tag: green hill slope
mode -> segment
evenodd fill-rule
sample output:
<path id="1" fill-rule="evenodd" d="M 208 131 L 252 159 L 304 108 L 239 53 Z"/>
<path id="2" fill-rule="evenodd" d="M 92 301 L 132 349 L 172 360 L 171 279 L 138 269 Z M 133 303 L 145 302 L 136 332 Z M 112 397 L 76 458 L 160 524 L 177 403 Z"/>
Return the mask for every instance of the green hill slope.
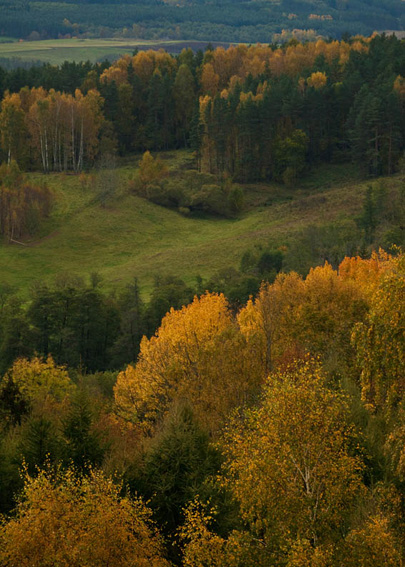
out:
<path id="1" fill-rule="evenodd" d="M 164 208 L 128 193 L 126 180 L 133 172 L 133 166 L 117 169 L 120 178 L 118 194 L 106 207 L 102 207 L 95 198 L 94 189 L 84 188 L 79 178 L 71 175 L 50 174 L 45 180 L 55 193 L 55 204 L 51 217 L 43 228 L 43 235 L 23 244 L 0 244 L 0 280 L 26 291 L 37 280 L 50 280 L 59 273 L 66 272 L 86 276 L 95 271 L 103 277 L 108 288 L 121 287 L 134 277 L 138 278 L 144 293 L 149 290 L 155 275 L 174 274 L 191 283 L 197 274 L 207 278 L 221 268 L 238 266 L 243 253 L 255 246 L 292 246 L 305 228 L 314 224 L 330 224 L 354 219 L 362 210 L 367 183 L 353 180 L 345 167 L 330 166 L 311 174 L 301 188 L 289 189 L 275 185 L 244 186 L 249 209 L 237 219 L 185 217 L 176 211 Z M 403 180 L 402 175 L 386 179 L 385 185 L 396 188 Z M 32 178 L 44 180 L 43 176 L 32 173 Z"/>

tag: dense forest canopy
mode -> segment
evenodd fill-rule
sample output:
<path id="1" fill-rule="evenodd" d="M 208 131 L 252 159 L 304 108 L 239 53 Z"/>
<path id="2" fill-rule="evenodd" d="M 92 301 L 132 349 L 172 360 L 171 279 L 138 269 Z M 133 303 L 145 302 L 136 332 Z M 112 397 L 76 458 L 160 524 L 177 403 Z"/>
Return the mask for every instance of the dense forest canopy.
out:
<path id="1" fill-rule="evenodd" d="M 59 68 L 48 65 L 37 68 L 8 71 L 0 69 L 0 89 L 4 93 L 0 115 L 0 140 L 3 159 L 16 161 L 23 168 L 41 168 L 45 171 L 80 171 L 92 165 L 96 159 L 108 154 L 186 147 L 194 149 L 198 171 L 221 176 L 227 175 L 238 181 L 267 180 L 274 179 L 291 185 L 312 163 L 353 160 L 367 173 L 373 175 L 390 174 L 398 170 L 405 140 L 405 43 L 394 36 L 375 35 L 370 38 L 357 37 L 347 41 L 292 42 L 284 47 L 240 45 L 194 53 L 188 48 L 176 57 L 162 51 L 142 51 L 132 56 L 127 55 L 112 64 L 66 63 Z M 176 189 L 162 196 L 158 178 L 144 178 L 138 188 L 146 197 L 181 206 L 181 196 Z M 218 201 L 218 195 L 210 189 L 211 202 Z M 29 144 L 18 143 L 25 138 Z"/>
<path id="2" fill-rule="evenodd" d="M 339 38 L 345 33 L 352 35 L 358 33 L 368 35 L 374 31 L 395 30 L 403 29 L 405 18 L 401 0 L 299 0 L 264 1 L 194 0 L 183 0 L 178 2 L 157 0 L 110 0 L 105 2 L 98 0 L 56 2 L 52 0 L 39 1 L 23 0 L 0 0 L 1 15 L 0 34 L 22 38 L 30 36 L 34 39 L 89 34 L 93 37 L 117 35 L 147 39 L 167 38 L 172 39 L 194 39 L 239 42 L 268 42 L 280 37 L 285 40 L 293 30 L 300 30 L 304 34 L 310 29 L 309 36 L 313 38 L 317 35 Z"/>
<path id="3" fill-rule="evenodd" d="M 0 559 L 6 565 L 44 565 L 58 559 L 60 565 L 97 566 L 102 565 L 220 567 L 255 564 L 261 566 L 400 567 L 403 554 L 405 516 L 404 507 L 404 312 L 404 254 L 390 256 L 381 250 L 368 259 L 347 256 L 336 271 L 327 263 L 310 271 L 305 279 L 296 273 L 280 273 L 273 283 L 264 282 L 256 295 L 235 311 L 223 294 L 205 292 L 164 315 L 155 334 L 141 340 L 139 357 L 121 371 L 84 372 L 85 354 L 95 353 L 96 342 L 82 342 L 84 337 L 99 335 L 98 354 L 102 356 L 109 339 L 99 334 L 117 324 L 111 300 L 101 298 L 95 279 L 89 287 L 65 278 L 54 289 L 38 288 L 25 315 L 11 291 L 1 294 L 2 347 L 18 346 L 0 374 L 0 510 L 7 515 L 0 528 Z M 120 299 L 128 304 L 122 321 L 126 346 L 131 354 L 139 337 L 130 336 L 143 316 L 135 286 Z M 55 362 L 74 350 L 74 329 L 77 325 L 81 356 L 70 360 L 69 368 Z M 46 357 L 38 357 L 25 350 L 30 334 Z"/>

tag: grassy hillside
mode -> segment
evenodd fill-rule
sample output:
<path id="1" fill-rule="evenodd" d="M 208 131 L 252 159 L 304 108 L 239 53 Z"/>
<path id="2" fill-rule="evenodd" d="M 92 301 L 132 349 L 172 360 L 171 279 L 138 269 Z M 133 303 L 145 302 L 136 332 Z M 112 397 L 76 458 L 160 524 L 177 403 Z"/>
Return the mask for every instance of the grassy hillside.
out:
<path id="1" fill-rule="evenodd" d="M 68 272 L 86 276 L 93 272 L 101 273 L 108 288 L 120 287 L 136 276 L 139 280 L 143 291 L 148 292 L 156 274 L 174 274 L 191 283 L 197 274 L 207 278 L 220 268 L 238 266 L 242 253 L 256 245 L 271 246 L 290 245 L 306 226 L 354 218 L 362 209 L 367 182 L 354 178 L 354 173 L 345 167 L 333 166 L 322 168 L 308 176 L 302 187 L 289 189 L 275 184 L 246 186 L 247 210 L 236 219 L 184 217 L 176 211 L 157 206 L 128 192 L 128 178 L 133 175 L 135 163 L 120 167 L 116 171 L 119 180 L 116 197 L 104 208 L 97 202 L 95 191 L 74 175 L 51 174 L 45 177 L 40 174 L 30 174 L 36 181 L 45 180 L 55 193 L 55 204 L 51 217 L 44 226 L 41 235 L 25 244 L 0 245 L 0 279 L 24 290 L 38 280 L 49 280 L 59 273 Z M 177 157 L 172 163 L 185 166 L 189 158 L 185 151 L 174 156 L 170 154 L 166 158 Z M 388 186 L 398 185 L 404 177 L 397 176 L 387 179 Z"/>

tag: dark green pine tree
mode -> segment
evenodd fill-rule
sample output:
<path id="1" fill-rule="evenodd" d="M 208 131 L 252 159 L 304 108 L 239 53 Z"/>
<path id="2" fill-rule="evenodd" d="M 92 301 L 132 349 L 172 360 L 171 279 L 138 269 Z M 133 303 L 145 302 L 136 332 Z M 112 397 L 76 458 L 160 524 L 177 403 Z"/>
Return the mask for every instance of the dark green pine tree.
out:
<path id="1" fill-rule="evenodd" d="M 261 122 L 260 115 L 256 102 L 249 97 L 244 103 L 240 105 L 237 117 L 238 133 L 238 149 L 239 147 L 237 166 L 237 178 L 243 181 L 258 180 L 261 176 L 261 172 L 257 165 L 260 160 L 259 156 L 261 144 L 260 142 Z"/>
<path id="2" fill-rule="evenodd" d="M 173 94 L 174 79 L 169 73 L 165 72 L 163 75 L 162 94 L 161 98 L 162 102 L 162 137 L 163 149 L 167 150 L 175 145 L 175 123 L 176 123 L 174 110 L 175 104 Z"/>
<path id="3" fill-rule="evenodd" d="M 218 95 L 214 98 L 213 103 L 212 112 L 210 118 L 211 123 L 210 130 L 211 139 L 214 143 L 215 147 L 215 172 L 221 174 L 225 173 L 226 168 L 227 159 L 228 140 L 230 135 L 230 129 L 231 119 L 229 109 L 229 105 L 226 99 Z"/>
<path id="4" fill-rule="evenodd" d="M 49 418 L 43 415 L 32 414 L 24 425 L 20 446 L 20 452 L 23 459 L 26 463 L 30 473 L 34 473 L 39 468 L 43 467 L 47 461 L 56 462 L 60 455 L 60 440 L 54 424 Z"/>
<path id="5" fill-rule="evenodd" d="M 200 107 L 197 99 L 192 119 L 190 125 L 190 146 L 194 153 L 196 161 L 196 166 L 199 172 L 201 168 L 202 148 L 204 131 L 204 126 L 201 120 L 200 111 Z"/>
<path id="6" fill-rule="evenodd" d="M 67 463 L 73 462 L 75 466 L 81 469 L 85 469 L 89 466 L 97 466 L 101 464 L 105 450 L 99 434 L 93 429 L 94 419 L 94 415 L 91 406 L 91 399 L 84 389 L 79 388 L 73 397 L 71 403 L 67 416 L 64 420 L 63 425 L 63 435 L 65 440 L 64 455 Z"/>
<path id="7" fill-rule="evenodd" d="M 33 352 L 34 348 L 31 331 L 25 308 L 21 299 L 15 295 L 11 295 L 7 299 L 0 311 L 0 374 L 3 374 L 11 365 L 16 358 L 30 356 Z"/>
<path id="8" fill-rule="evenodd" d="M 366 244 L 368 245 L 372 243 L 374 238 L 375 230 L 377 226 L 377 214 L 375 201 L 373 193 L 373 188 L 370 186 L 368 186 L 365 197 L 363 205 L 363 211 L 358 223 L 360 227 L 364 230 L 364 239 Z"/>
<path id="9" fill-rule="evenodd" d="M 184 305 L 188 305 L 193 299 L 195 291 L 191 288 L 182 280 L 175 276 L 159 276 L 155 278 L 154 286 L 149 303 L 144 313 L 143 324 L 143 328 L 146 334 L 150 336 L 154 334 L 156 330 L 160 325 L 162 319 L 171 308 L 179 309 Z"/>
<path id="10" fill-rule="evenodd" d="M 100 82 L 100 93 L 104 100 L 104 104 L 103 109 L 105 118 L 111 122 L 115 125 L 115 122 L 118 111 L 119 103 L 119 98 L 118 89 L 117 85 L 115 81 L 109 82 Z M 117 136 L 119 133 L 117 131 Z"/>
<path id="11" fill-rule="evenodd" d="M 178 559 L 179 550 L 175 544 L 175 536 L 178 528 L 184 520 L 184 509 L 189 501 L 198 495 L 203 498 L 208 489 L 204 487 L 204 483 L 208 476 L 218 473 L 220 463 L 220 457 L 216 450 L 210 445 L 209 437 L 197 424 L 189 407 L 179 407 L 169 418 L 161 433 L 155 440 L 153 447 L 146 456 L 144 471 L 139 483 L 142 492 L 148 499 L 155 518 L 164 533 L 173 543 L 172 552 L 172 559 Z"/>
<path id="12" fill-rule="evenodd" d="M 38 285 L 32 292 L 32 300 L 28 312 L 29 320 L 33 328 L 33 333 L 35 349 L 40 355 L 47 356 L 54 349 L 53 339 L 57 325 L 58 316 L 57 299 L 55 292 L 46 285 Z"/>
<path id="13" fill-rule="evenodd" d="M 0 419 L 5 426 L 9 425 L 20 424 L 22 418 L 28 411 L 29 405 L 22 395 L 20 390 L 11 377 L 6 375 L 0 382 Z"/>
<path id="14" fill-rule="evenodd" d="M 127 286 L 120 296 L 118 302 L 120 313 L 120 333 L 112 349 L 113 365 L 117 368 L 136 360 L 139 350 L 140 342 L 144 333 L 143 323 L 143 319 L 145 307 L 140 295 L 139 286 L 136 277 L 133 282 Z"/>
<path id="15" fill-rule="evenodd" d="M 371 175 L 391 174 L 396 168 L 403 146 L 403 135 L 401 127 L 401 109 L 398 96 L 392 89 L 394 79 L 392 76 L 384 81 L 384 77 L 381 77 L 381 83 L 374 88 L 364 85 L 357 95 L 351 109 L 348 121 L 353 160 L 357 163 Z"/>
<path id="16" fill-rule="evenodd" d="M 165 88 L 164 80 L 160 71 L 155 71 L 149 83 L 147 98 L 147 113 L 145 127 L 147 149 L 160 150 L 164 148 L 164 133 L 163 126 L 165 103 L 164 99 L 165 93 Z"/>
<path id="17" fill-rule="evenodd" d="M 390 85 L 386 85 L 385 102 L 383 109 L 384 115 L 383 125 L 384 123 L 383 133 L 381 143 L 381 156 L 384 172 L 389 175 L 393 173 L 397 170 L 398 162 L 401 156 L 404 145 L 405 137 L 404 131 L 405 123 L 402 114 L 400 101 L 398 93 L 390 89 Z"/>
<path id="18" fill-rule="evenodd" d="M 135 122 L 134 109 L 133 90 L 131 85 L 124 83 L 118 87 L 118 96 L 117 113 L 114 120 L 117 130 L 118 140 L 120 153 L 123 154 L 127 153 L 132 150 L 134 139 L 134 130 Z"/>

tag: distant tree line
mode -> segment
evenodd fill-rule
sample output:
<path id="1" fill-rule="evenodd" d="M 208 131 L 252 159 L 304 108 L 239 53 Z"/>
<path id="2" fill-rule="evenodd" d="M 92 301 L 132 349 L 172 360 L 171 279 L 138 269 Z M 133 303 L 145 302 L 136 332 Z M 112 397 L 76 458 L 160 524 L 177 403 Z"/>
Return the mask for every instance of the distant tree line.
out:
<path id="1" fill-rule="evenodd" d="M 184 39 L 219 40 L 233 42 L 270 42 L 276 34 L 298 30 L 310 30 L 313 35 L 338 38 L 344 33 L 369 35 L 376 30 L 401 30 L 405 21 L 400 0 L 367 1 L 363 0 L 324 0 L 320 2 L 288 0 L 278 3 L 262 1 L 237 1 L 231 3 L 227 0 L 190 0 L 178 2 L 164 2 L 160 0 L 98 0 L 57 2 L 53 0 L 34 2 L 30 0 L 1 0 L 0 5 L 2 16 L 0 32 L 5 35 L 23 38 L 38 39 L 56 38 L 62 36 L 84 36 L 106 37 L 114 35 L 147 39 Z"/>
<path id="2" fill-rule="evenodd" d="M 92 165 L 96 158 L 106 154 L 188 147 L 194 149 L 197 169 L 221 176 L 226 174 L 237 180 L 246 181 L 275 179 L 291 185 L 310 165 L 321 162 L 354 160 L 367 174 L 378 175 L 396 172 L 404 147 L 405 115 L 405 43 L 396 37 L 376 36 L 368 39 L 358 38 L 348 42 L 320 41 L 302 44 L 295 41 L 284 47 L 240 46 L 194 53 L 189 48 L 176 57 L 163 51 L 147 51 L 124 57 L 112 64 L 66 63 L 59 68 L 48 66 L 8 71 L 0 69 L 0 84 L 4 93 L 0 116 L 1 147 L 4 160 L 16 159 L 20 167 L 79 171 Z"/>

